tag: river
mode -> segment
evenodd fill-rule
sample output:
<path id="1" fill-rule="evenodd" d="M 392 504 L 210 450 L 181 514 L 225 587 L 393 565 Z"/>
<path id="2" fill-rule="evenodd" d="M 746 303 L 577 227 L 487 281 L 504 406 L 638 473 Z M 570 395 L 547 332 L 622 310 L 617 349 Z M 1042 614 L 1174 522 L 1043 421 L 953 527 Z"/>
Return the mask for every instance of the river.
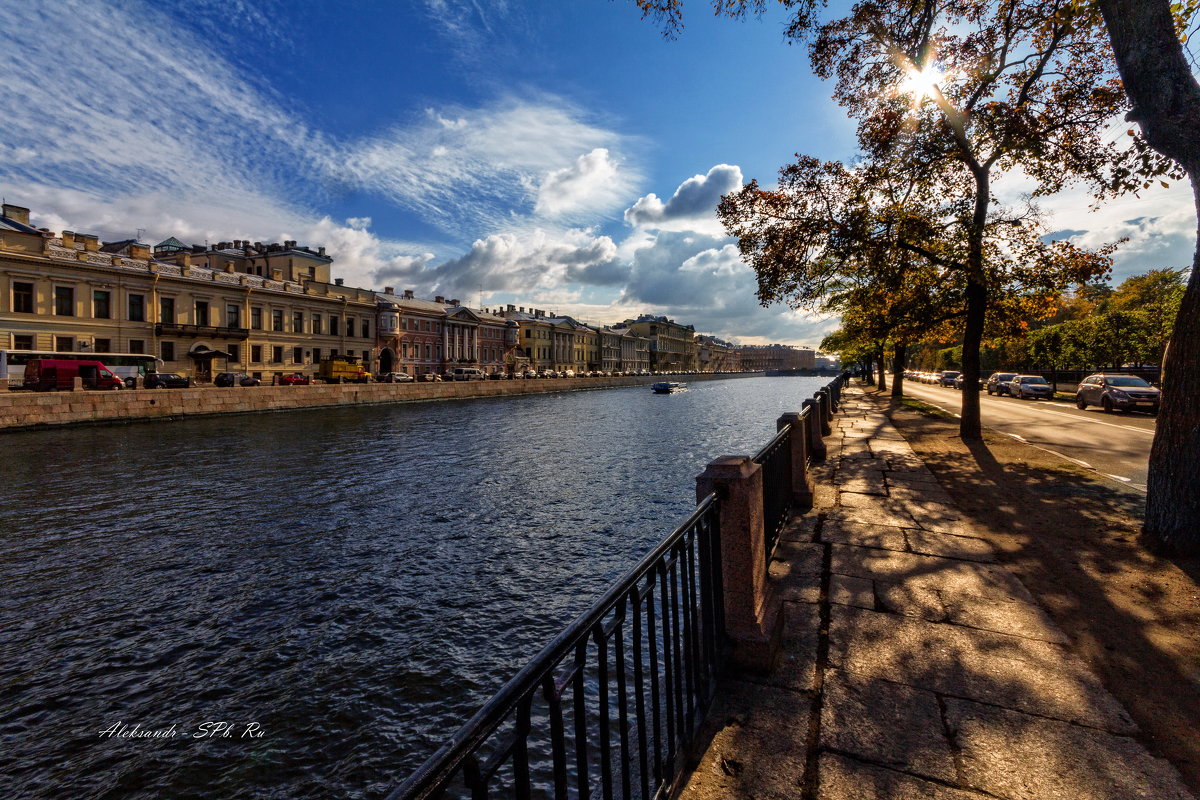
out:
<path id="1" fill-rule="evenodd" d="M 762 377 L 693 383 L 683 394 L 654 395 L 645 387 L 515 397 L 203 418 L 174 422 L 16 433 L 0 436 L 0 587 L 0 798 L 379 798 L 396 785 L 573 617 L 686 516 L 694 505 L 694 477 L 717 455 L 753 453 L 770 439 L 779 414 L 794 410 L 828 379 Z"/>

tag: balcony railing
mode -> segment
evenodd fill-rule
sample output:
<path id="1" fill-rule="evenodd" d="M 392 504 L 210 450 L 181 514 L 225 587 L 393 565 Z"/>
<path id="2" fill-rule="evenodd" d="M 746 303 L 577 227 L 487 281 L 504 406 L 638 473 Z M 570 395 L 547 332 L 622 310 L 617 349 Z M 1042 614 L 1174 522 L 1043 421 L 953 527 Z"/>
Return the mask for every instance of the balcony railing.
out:
<path id="1" fill-rule="evenodd" d="M 198 337 L 232 339 L 244 340 L 249 338 L 249 329 L 242 328 L 186 324 L 172 323 L 155 323 L 155 336 L 168 335 Z"/>

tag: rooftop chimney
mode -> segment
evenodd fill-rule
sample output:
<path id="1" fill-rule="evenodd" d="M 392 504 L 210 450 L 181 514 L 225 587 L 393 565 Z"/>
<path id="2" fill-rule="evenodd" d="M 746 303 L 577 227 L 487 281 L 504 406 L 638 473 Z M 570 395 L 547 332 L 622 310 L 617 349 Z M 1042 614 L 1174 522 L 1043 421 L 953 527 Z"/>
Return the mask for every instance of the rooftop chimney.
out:
<path id="1" fill-rule="evenodd" d="M 322 246 L 318 248 L 318 254 L 322 256 L 326 255 L 326 246 Z"/>
<path id="2" fill-rule="evenodd" d="M 446 302 L 444 297 L 439 295 L 435 297 L 435 302 L 438 303 L 442 303 Z"/>
<path id="3" fill-rule="evenodd" d="M 342 278 L 339 278 L 335 279 L 335 285 L 338 286 L 343 286 L 344 284 L 344 279 Z"/>
<path id="4" fill-rule="evenodd" d="M 2 206 L 2 214 L 3 216 L 23 225 L 29 225 L 29 221 L 30 209 L 10 204 L 4 203 Z"/>
<path id="5" fill-rule="evenodd" d="M 405 290 L 403 296 L 407 299 L 414 299 L 414 290 Z"/>
<path id="6" fill-rule="evenodd" d="M 453 306 L 458 306 L 460 301 L 456 299 L 452 299 L 448 302 Z"/>
<path id="7" fill-rule="evenodd" d="M 511 312 L 515 311 L 515 306 L 511 304 L 507 304 L 507 312 Z"/>
<path id="8" fill-rule="evenodd" d="M 389 287 L 384 287 L 384 291 L 386 295 L 394 295 L 394 287 L 387 286 Z"/>

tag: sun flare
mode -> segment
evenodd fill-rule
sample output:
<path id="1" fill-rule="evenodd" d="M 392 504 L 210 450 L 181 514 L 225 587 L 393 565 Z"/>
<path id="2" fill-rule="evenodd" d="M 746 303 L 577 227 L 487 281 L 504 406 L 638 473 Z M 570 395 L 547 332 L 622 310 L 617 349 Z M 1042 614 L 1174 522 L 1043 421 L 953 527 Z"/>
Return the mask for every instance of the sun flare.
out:
<path id="1" fill-rule="evenodd" d="M 934 98 L 939 91 L 938 85 L 945 77 L 944 73 L 934 67 L 930 67 L 925 70 L 920 70 L 913 68 L 905 71 L 905 78 L 898 87 L 900 92 L 914 95 L 918 98 Z"/>

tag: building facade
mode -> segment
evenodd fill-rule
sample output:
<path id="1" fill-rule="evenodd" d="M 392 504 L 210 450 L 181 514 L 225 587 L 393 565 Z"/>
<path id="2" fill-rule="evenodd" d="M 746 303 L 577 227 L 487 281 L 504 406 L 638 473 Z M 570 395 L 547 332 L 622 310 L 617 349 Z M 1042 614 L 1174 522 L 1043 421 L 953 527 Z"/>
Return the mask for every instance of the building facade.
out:
<path id="1" fill-rule="evenodd" d="M 380 372 L 400 372 L 414 376 L 431 373 L 442 374 L 456 367 L 471 367 L 480 369 L 487 374 L 512 372 L 515 366 L 518 326 L 488 311 L 476 311 L 461 305 L 459 301 L 438 296 L 431 300 L 417 299 L 412 289 L 398 295 L 389 287 L 376 296 L 379 303 L 379 326 L 378 359 Z"/>
<path id="2" fill-rule="evenodd" d="M 739 348 L 742 369 L 747 371 L 788 370 L 811 370 L 816 368 L 815 351 L 807 348 L 799 348 L 777 344 L 761 346 L 743 346 Z"/>
<path id="3" fill-rule="evenodd" d="M 643 315 L 635 320 L 628 319 L 613 327 L 629 329 L 636 335 L 649 339 L 651 370 L 658 372 L 677 371 L 694 372 L 697 368 L 697 346 L 695 340 L 695 331 L 693 326 L 680 324 L 664 316 Z"/>
<path id="4" fill-rule="evenodd" d="M 58 234 L 29 226 L 29 209 L 5 204 L 0 219 L 0 347 L 22 350 L 147 353 L 160 358 L 160 371 L 177 372 L 204 382 L 221 370 L 246 372 L 269 381 L 275 374 L 312 370 L 323 356 L 349 354 L 362 359 L 370 370 L 375 336 L 376 302 L 373 292 L 328 282 L 330 259 L 321 252 L 297 247 L 295 242 L 249 247 L 188 247 L 171 238 L 157 248 L 133 240 L 102 244 L 96 236 L 67 231 Z"/>

